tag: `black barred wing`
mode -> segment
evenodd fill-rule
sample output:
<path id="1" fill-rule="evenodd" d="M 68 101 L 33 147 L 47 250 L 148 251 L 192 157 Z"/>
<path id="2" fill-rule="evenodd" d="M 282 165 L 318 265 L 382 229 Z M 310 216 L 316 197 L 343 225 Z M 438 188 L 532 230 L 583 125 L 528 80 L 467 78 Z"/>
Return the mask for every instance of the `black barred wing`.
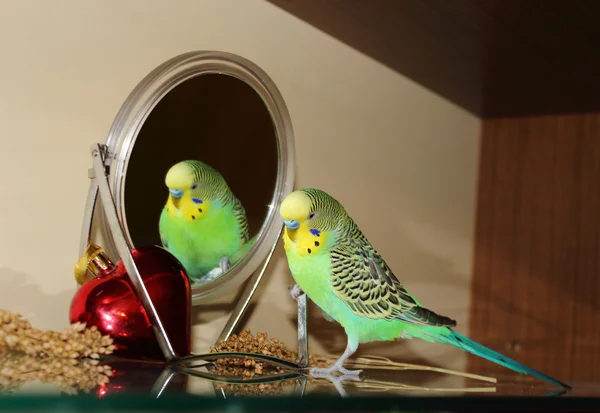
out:
<path id="1" fill-rule="evenodd" d="M 395 276 L 382 258 L 366 239 L 357 240 L 349 239 L 341 242 L 331 250 L 332 274 L 332 283 L 335 294 L 357 315 L 373 319 L 401 320 L 413 324 L 435 326 L 455 326 L 456 322 L 451 319 L 437 314 L 421 306 L 408 292 Z"/>
<path id="2" fill-rule="evenodd" d="M 239 225 L 240 229 L 240 236 L 243 243 L 247 243 L 249 236 L 249 230 L 245 210 L 243 206 L 240 201 L 236 198 L 234 198 L 234 202 L 233 211 L 235 217 Z"/>

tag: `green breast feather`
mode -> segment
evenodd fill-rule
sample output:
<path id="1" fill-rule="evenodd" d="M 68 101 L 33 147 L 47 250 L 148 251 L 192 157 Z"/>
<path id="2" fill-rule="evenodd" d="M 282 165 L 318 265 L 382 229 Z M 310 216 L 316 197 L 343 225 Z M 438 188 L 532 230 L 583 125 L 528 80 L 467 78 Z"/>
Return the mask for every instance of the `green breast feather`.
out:
<path id="1" fill-rule="evenodd" d="M 247 225 L 240 225 L 240 213 L 232 205 L 219 208 L 215 208 L 201 220 L 191 222 L 182 217 L 169 215 L 164 208 L 160 218 L 159 227 L 163 244 L 183 265 L 191 278 L 196 279 L 201 277 L 213 269 L 219 266 L 220 259 L 225 256 L 231 257 L 244 243 L 248 236 Z"/>

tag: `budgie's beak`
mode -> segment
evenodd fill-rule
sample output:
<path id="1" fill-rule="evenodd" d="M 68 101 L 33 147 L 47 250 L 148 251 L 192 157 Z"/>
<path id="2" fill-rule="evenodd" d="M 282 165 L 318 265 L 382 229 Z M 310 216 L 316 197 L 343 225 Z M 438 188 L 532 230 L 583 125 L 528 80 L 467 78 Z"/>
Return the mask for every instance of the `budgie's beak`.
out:
<path id="1" fill-rule="evenodd" d="M 284 225 L 288 228 L 293 230 L 298 228 L 300 224 L 297 220 L 284 220 Z"/>
<path id="2" fill-rule="evenodd" d="M 172 197 L 176 199 L 181 197 L 183 195 L 183 191 L 179 189 L 173 189 L 169 188 L 169 193 L 170 193 Z"/>

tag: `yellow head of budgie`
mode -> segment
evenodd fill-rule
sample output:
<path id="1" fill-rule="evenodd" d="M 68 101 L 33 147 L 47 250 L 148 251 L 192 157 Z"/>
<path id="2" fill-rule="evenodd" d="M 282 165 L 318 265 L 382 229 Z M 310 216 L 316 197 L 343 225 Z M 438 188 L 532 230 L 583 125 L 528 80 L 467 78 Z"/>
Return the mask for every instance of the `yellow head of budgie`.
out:
<path id="1" fill-rule="evenodd" d="M 325 247 L 331 235 L 331 231 L 337 228 L 337 214 L 331 215 L 332 209 L 320 209 L 319 197 L 315 197 L 316 190 L 310 189 L 302 189 L 293 192 L 286 196 L 280 207 L 280 216 L 284 219 L 285 230 L 283 236 L 285 249 L 294 248 L 300 256 L 315 255 Z"/>
<path id="2" fill-rule="evenodd" d="M 311 212 L 311 199 L 302 191 L 295 191 L 286 196 L 280 207 L 280 214 L 286 224 L 286 227 L 293 229 L 307 220 Z"/>
<path id="3" fill-rule="evenodd" d="M 179 190 L 184 192 L 192 187 L 194 183 L 194 172 L 191 165 L 187 162 L 179 162 L 171 167 L 168 171 L 165 178 L 165 183 L 167 187 L 171 190 Z"/>
<path id="4" fill-rule="evenodd" d="M 227 185 L 222 182 L 222 177 L 208 165 L 198 161 L 182 161 L 172 166 L 168 171 L 165 178 L 165 183 L 169 191 L 169 196 L 167 200 L 166 207 L 167 213 L 171 216 L 181 216 L 190 221 L 197 221 L 206 215 L 220 188 Z"/>

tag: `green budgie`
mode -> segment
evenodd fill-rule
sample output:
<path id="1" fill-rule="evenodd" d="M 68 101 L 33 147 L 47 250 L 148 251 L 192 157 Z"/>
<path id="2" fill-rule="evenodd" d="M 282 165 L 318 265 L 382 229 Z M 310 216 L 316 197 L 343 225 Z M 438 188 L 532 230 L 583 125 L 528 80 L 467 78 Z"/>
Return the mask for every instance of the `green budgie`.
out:
<path id="1" fill-rule="evenodd" d="M 186 160 L 173 165 L 166 174 L 165 182 L 169 192 L 168 199 L 162 211 L 159 222 L 159 231 L 163 246 L 179 260 L 186 270 L 191 280 L 197 282 L 204 282 L 215 278 L 223 273 L 242 258 L 240 252 L 245 252 L 254 240 L 248 241 L 248 227 L 245 211 L 241 203 L 234 195 L 221 174 L 205 163 L 194 160 Z"/>
<path id="2" fill-rule="evenodd" d="M 280 214 L 284 221 L 285 229 L 283 235 L 284 245 L 290 270 L 296 283 L 291 293 L 295 299 L 303 292 L 325 313 L 344 328 L 347 336 L 347 346 L 342 356 L 329 368 L 311 368 L 312 376 L 327 376 L 335 372 L 356 377 L 362 370 L 346 370 L 342 364 L 354 354 L 360 343 L 417 338 L 430 342 L 448 344 L 523 374 L 528 374 L 568 389 L 567 385 L 483 346 L 452 330 L 456 322 L 450 318 L 437 314 L 421 305 L 402 285 L 341 204 L 330 195 L 318 189 L 302 189 L 293 192 L 284 199 L 280 207 Z"/>

